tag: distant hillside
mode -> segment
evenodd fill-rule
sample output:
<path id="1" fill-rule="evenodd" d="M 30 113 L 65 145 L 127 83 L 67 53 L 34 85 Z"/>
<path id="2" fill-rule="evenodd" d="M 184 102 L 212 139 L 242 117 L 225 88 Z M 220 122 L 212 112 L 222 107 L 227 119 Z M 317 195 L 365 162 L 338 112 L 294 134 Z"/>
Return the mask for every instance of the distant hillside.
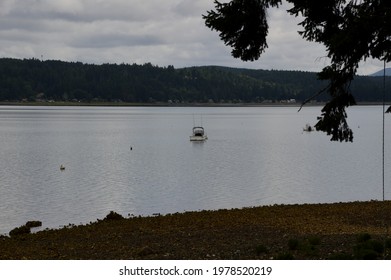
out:
<path id="1" fill-rule="evenodd" d="M 384 74 L 384 69 L 381 70 L 370 75 L 371 76 L 383 76 Z M 385 71 L 386 76 L 391 76 L 391 68 L 386 68 Z"/>
<path id="2" fill-rule="evenodd" d="M 14 59 L 2 58 L 0 62 L 0 101 L 54 101 L 115 102 L 154 103 L 162 102 L 177 103 L 196 103 L 284 102 L 288 100 L 303 101 L 321 90 L 328 84 L 324 81 L 318 81 L 316 73 L 311 72 L 268 70 L 256 70 L 232 68 L 215 66 L 192 67 L 176 69 L 172 66 L 160 67 L 147 63 L 143 65 L 131 64 L 105 64 L 101 65 L 85 64 L 79 62 L 43 61 L 36 59 Z M 382 100 L 383 79 L 379 77 L 363 77 L 357 76 L 351 85 L 351 89 L 357 101 L 369 101 L 373 102 Z M 326 93 L 317 97 L 317 101 L 325 101 L 330 98 Z M 387 78 L 387 87 L 391 87 L 391 78 Z"/>

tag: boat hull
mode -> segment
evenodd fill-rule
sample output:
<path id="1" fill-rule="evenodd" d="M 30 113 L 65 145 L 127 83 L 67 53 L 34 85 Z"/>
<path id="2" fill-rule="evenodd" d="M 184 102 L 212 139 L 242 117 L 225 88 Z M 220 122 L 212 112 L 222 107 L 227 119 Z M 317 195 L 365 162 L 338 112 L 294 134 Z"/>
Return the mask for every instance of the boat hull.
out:
<path id="1" fill-rule="evenodd" d="M 207 140 L 207 136 L 190 136 L 190 141 L 203 141 Z"/>

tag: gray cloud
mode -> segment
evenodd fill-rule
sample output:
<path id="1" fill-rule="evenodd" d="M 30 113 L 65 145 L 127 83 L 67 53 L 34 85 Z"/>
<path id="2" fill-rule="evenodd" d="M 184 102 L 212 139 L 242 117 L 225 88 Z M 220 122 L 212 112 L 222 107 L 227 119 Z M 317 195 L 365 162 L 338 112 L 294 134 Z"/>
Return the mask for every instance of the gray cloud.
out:
<path id="1" fill-rule="evenodd" d="M 229 48 L 221 42 L 217 33 L 206 28 L 201 16 L 213 7 L 213 0 L 207 0 L 67 0 L 1 0 L 0 5 L 0 57 L 32 58 L 57 59 L 69 61 L 79 61 L 91 63 L 143 63 L 150 62 L 159 66 L 173 65 L 177 67 L 200 65 L 219 65 L 235 67 L 313 71 L 320 71 L 327 63 L 323 46 L 304 41 L 297 33 L 299 19 L 294 18 L 285 13 L 287 6 L 269 11 L 270 30 L 268 40 L 269 47 L 258 62 L 243 62 L 231 57 Z M 381 67 L 381 62 L 369 61 L 362 64 L 361 73 L 372 73 Z"/>
<path id="2" fill-rule="evenodd" d="M 165 42 L 157 36 L 151 35 L 142 35 L 120 34 L 95 34 L 91 36 L 84 36 L 70 43 L 70 46 L 78 48 L 91 48 L 89 49 L 98 48 L 110 48 L 132 46 L 147 46 L 160 45 Z"/>

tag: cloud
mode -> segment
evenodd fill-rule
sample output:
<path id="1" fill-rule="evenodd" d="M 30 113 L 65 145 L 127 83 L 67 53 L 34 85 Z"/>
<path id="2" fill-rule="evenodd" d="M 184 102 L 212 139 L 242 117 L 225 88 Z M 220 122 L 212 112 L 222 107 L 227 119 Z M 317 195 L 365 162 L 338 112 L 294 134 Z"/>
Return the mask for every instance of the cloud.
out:
<path id="1" fill-rule="evenodd" d="M 297 32 L 302 29 L 299 24 L 303 19 L 290 16 L 286 11 L 290 7 L 286 5 L 282 5 L 279 9 L 270 9 L 269 14 L 269 34 L 267 39 L 269 48 L 266 51 L 261 60 L 278 65 L 278 69 L 291 70 L 314 71 L 320 71 L 325 65 L 325 57 L 326 53 L 325 49 L 322 45 L 312 42 L 305 41 Z M 274 66 L 272 65 L 268 65 L 269 68 Z"/>
<path id="2" fill-rule="evenodd" d="M 78 48 L 91 48 L 89 49 L 98 48 L 110 48 L 130 46 L 142 46 L 159 45 L 165 43 L 158 36 L 150 35 L 143 35 L 121 34 L 108 33 L 104 34 L 97 34 L 84 36 L 70 43 L 70 46 Z"/>
<path id="3" fill-rule="evenodd" d="M 186 0 L 181 1 L 175 5 L 173 11 L 177 13 L 179 15 L 183 17 L 199 17 L 200 15 L 200 11 L 202 11 L 207 5 L 207 1 L 197 0 L 190 1 Z M 207 14 L 205 9 L 203 13 Z M 209 7 L 212 8 L 212 6 Z M 208 1 L 211 2 L 213 1 Z"/>
<path id="4" fill-rule="evenodd" d="M 1 0 L 0 5 L 0 57 L 59 59 L 69 61 L 79 61 L 98 64 L 105 63 L 151 63 L 162 66 L 173 65 L 177 67 L 200 65 L 219 65 L 235 67 L 313 71 L 319 71 L 327 64 L 326 53 L 323 46 L 304 41 L 297 33 L 300 28 L 297 24 L 301 20 L 286 14 L 286 4 L 279 9 L 269 9 L 270 32 L 268 38 L 269 47 L 257 62 L 243 62 L 230 56 L 231 51 L 220 39 L 217 32 L 211 31 L 205 25 L 201 15 L 213 8 L 213 0 L 54 0 Z M 376 61 L 364 64 L 363 69 L 374 70 L 378 65 Z"/>

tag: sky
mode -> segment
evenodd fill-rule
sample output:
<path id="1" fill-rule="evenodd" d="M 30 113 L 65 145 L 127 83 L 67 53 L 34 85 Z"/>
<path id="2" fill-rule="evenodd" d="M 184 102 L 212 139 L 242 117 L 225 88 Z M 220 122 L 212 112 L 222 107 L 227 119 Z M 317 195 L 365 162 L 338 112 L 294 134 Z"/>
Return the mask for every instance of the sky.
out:
<path id="1" fill-rule="evenodd" d="M 278 9 L 273 8 L 268 11 L 269 23 L 268 48 L 258 61 L 252 62 L 244 62 L 231 56 L 231 49 L 220 40 L 217 32 L 211 30 L 205 26 L 202 15 L 213 8 L 213 0 L 44 0 L 0 0 L 0 58 L 35 58 L 45 60 L 57 60 L 97 64 L 110 63 L 140 64 L 149 63 L 163 67 L 172 65 L 176 68 L 195 66 L 215 65 L 256 69 L 293 70 L 318 72 L 328 64 L 325 48 L 319 44 L 303 40 L 297 32 L 301 28 L 298 24 L 300 20 L 289 15 L 286 10 L 290 6 L 284 5 Z M 367 75 L 382 69 L 383 63 L 379 61 L 368 60 L 360 65 L 358 74 Z"/>

